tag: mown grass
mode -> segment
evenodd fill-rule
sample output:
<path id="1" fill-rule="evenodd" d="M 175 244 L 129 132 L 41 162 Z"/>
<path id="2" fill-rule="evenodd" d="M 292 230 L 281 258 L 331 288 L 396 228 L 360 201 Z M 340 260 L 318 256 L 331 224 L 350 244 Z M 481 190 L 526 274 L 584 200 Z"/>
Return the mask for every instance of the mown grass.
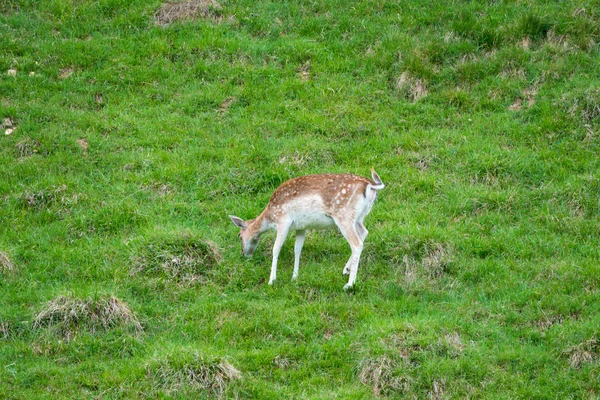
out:
<path id="1" fill-rule="evenodd" d="M 0 3 L 0 119 L 4 133 L 0 139 L 0 299 L 0 398 L 146 397 L 337 398 L 500 398 L 590 398 L 600 396 L 599 332 L 600 116 L 598 1 L 536 2 L 303 2 L 233 1 L 190 3 L 185 20 L 160 20 L 161 1 L 47 1 L 11 0 Z M 226 215 L 253 217 L 261 211 L 275 187 L 289 178 L 309 173 L 348 172 L 366 175 L 373 166 L 387 185 L 366 222 L 369 229 L 355 291 L 345 294 L 341 272 L 350 250 L 337 232 L 310 232 L 304 249 L 299 280 L 291 284 L 292 246 L 287 243 L 280 257 L 279 280 L 272 288 L 266 285 L 273 237 L 267 236 L 252 260 L 241 259 L 236 231 Z"/>

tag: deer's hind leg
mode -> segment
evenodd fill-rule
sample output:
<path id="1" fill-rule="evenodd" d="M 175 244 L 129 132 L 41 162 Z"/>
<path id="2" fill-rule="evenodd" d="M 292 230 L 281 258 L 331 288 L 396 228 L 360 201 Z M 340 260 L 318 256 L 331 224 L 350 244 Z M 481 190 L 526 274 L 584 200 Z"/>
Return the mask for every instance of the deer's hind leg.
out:
<path id="1" fill-rule="evenodd" d="M 295 257 L 293 274 L 292 279 L 293 280 L 297 279 L 299 271 L 299 264 L 301 251 L 304 243 L 305 237 L 305 230 L 297 230 L 296 233 L 295 248 L 294 246 Z"/>
<path id="2" fill-rule="evenodd" d="M 363 247 L 363 241 L 356 228 L 356 224 L 352 221 L 346 221 L 334 218 L 336 224 L 351 247 L 352 253 L 344 269 L 344 273 L 348 269 L 349 277 L 348 283 L 344 286 L 344 290 L 351 288 L 355 283 L 357 274 L 358 266 Z"/>

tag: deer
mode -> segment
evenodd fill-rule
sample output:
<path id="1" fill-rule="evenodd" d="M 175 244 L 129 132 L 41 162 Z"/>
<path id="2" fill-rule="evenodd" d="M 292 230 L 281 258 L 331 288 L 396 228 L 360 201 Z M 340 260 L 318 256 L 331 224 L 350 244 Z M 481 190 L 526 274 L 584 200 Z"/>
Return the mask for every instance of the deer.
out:
<path id="1" fill-rule="evenodd" d="M 370 212 L 380 190 L 386 187 L 373 168 L 371 172 L 372 180 L 352 174 L 321 174 L 301 176 L 284 182 L 275 190 L 263 212 L 254 219 L 246 220 L 230 214 L 229 219 L 241 230 L 238 235 L 242 243 L 242 255 L 251 257 L 255 251 L 263 234 L 270 230 L 276 230 L 276 237 L 273 248 L 269 286 L 276 281 L 278 256 L 289 232 L 295 230 L 294 263 L 292 282 L 298 278 L 300 257 L 307 229 L 321 230 L 338 228 L 351 247 L 351 255 L 343 269 L 343 275 L 349 275 L 348 283 L 344 287 L 344 291 L 352 288 L 356 281 L 358 267 L 364 241 L 368 233 L 364 225 L 364 219 Z"/>

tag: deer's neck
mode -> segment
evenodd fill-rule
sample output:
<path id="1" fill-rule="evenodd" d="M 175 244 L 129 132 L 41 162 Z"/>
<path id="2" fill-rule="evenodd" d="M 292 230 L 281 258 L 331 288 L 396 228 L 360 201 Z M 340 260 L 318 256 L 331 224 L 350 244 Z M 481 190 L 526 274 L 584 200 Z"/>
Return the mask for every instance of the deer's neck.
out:
<path id="1" fill-rule="evenodd" d="M 268 230 L 273 228 L 272 224 L 270 224 L 266 215 L 266 209 L 259 216 L 254 219 L 248 228 L 252 230 L 254 238 L 261 235 Z"/>

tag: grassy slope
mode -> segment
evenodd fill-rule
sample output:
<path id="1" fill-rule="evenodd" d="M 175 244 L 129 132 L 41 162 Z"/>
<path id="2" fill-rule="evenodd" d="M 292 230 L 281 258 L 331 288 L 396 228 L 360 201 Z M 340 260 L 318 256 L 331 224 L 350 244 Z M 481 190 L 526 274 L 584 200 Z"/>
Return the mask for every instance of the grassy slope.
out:
<path id="1" fill-rule="evenodd" d="M 0 248 L 15 262 L 15 272 L 1 272 L 0 397 L 19 398 L 45 397 L 190 395 L 194 387 L 174 387 L 151 378 L 153 365 L 169 358 L 184 358 L 190 352 L 225 359 L 242 371 L 243 379 L 229 387 L 228 396 L 267 398 L 369 398 L 379 395 L 557 398 L 599 396 L 600 351 L 592 340 L 600 335 L 599 285 L 600 162 L 597 156 L 600 122 L 598 1 L 496 3 L 362 2 L 223 2 L 224 21 L 201 20 L 156 27 L 152 18 L 161 1 L 10 1 L 0 4 L 0 118 L 12 118 L 16 132 L 0 138 Z M 253 260 L 242 260 L 228 212 L 249 218 L 259 213 L 277 184 L 297 175 L 320 172 L 350 172 L 366 175 L 373 165 L 387 185 L 367 222 L 369 231 L 355 292 L 343 293 L 341 270 L 350 251 L 338 233 L 311 233 L 307 240 L 298 283 L 291 283 L 292 246 L 288 242 L 280 259 L 279 282 L 268 288 L 269 236 Z M 124 328 L 80 333 L 70 342 L 31 323 L 47 301 L 62 295 L 85 299 L 111 294 L 126 302 L 141 320 L 145 331 L 139 336 Z M 137 256 L 149 245 L 185 231 L 218 244 L 224 260 L 198 282 L 185 283 L 154 274 L 130 274 Z M 427 87 L 428 95 L 413 102 L 417 79 Z M 17 69 L 17 77 L 6 76 L 7 69 Z"/>

